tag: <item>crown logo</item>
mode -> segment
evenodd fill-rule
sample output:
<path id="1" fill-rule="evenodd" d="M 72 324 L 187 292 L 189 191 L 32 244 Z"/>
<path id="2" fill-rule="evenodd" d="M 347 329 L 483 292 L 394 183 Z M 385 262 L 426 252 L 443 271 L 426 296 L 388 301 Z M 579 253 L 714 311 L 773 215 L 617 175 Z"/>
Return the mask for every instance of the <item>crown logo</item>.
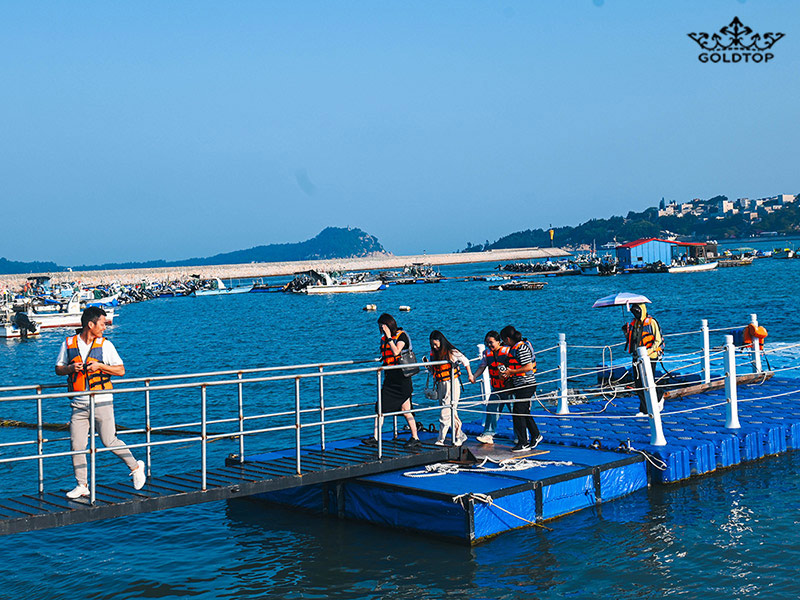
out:
<path id="1" fill-rule="evenodd" d="M 775 43 L 785 36 L 785 33 L 769 32 L 762 34 L 754 33 L 752 29 L 741 22 L 738 17 L 734 17 L 730 24 L 723 27 L 717 32 L 712 34 L 704 33 L 691 33 L 687 35 L 703 49 L 711 52 L 728 51 L 732 50 L 758 52 L 770 49 Z"/>

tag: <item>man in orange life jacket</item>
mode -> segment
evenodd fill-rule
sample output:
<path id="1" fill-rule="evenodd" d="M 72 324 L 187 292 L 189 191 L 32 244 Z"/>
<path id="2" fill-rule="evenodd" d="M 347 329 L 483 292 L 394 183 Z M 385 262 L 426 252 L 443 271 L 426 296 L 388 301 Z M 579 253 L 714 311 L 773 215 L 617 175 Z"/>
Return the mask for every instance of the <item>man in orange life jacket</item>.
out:
<path id="1" fill-rule="evenodd" d="M 630 323 L 625 325 L 623 329 L 626 335 L 626 349 L 633 357 L 634 385 L 640 401 L 639 408 L 639 416 L 647 415 L 647 407 L 644 386 L 638 367 L 638 347 L 645 346 L 651 365 L 651 371 L 655 375 L 656 364 L 663 354 L 663 339 L 660 326 L 654 317 L 648 315 L 645 303 L 631 305 L 629 309 L 634 318 Z M 657 399 L 659 403 L 659 407 L 663 407 L 664 390 L 656 384 Z"/>
<path id="2" fill-rule="evenodd" d="M 112 450 L 130 469 L 134 488 L 141 489 L 146 481 L 144 461 L 137 461 L 116 434 L 110 376 L 123 376 L 125 372 L 123 363 L 112 343 L 103 337 L 106 326 L 106 312 L 98 307 L 90 307 L 84 310 L 81 320 L 82 326 L 80 333 L 69 337 L 62 343 L 55 369 L 56 375 L 68 377 L 68 388 L 70 392 L 94 392 L 95 416 L 96 428 L 104 445 Z M 86 449 L 90 427 L 90 393 L 71 397 L 72 414 L 70 424 L 70 430 L 72 451 L 82 452 Z M 81 453 L 72 456 L 77 486 L 66 494 L 68 498 L 75 499 L 89 495 L 86 454 Z"/>

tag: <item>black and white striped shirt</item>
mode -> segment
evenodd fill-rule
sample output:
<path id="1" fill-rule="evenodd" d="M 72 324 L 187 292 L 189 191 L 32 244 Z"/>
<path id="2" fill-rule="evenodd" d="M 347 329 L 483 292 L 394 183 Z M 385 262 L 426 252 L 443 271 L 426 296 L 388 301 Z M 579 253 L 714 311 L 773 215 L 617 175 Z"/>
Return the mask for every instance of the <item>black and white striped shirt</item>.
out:
<path id="1" fill-rule="evenodd" d="M 525 340 L 513 346 L 510 352 L 511 356 L 516 359 L 520 366 L 524 366 L 532 363 L 534 366 L 534 370 L 528 371 L 523 374 L 512 376 L 512 384 L 515 388 L 534 384 L 536 382 L 535 373 L 536 364 L 535 357 L 529 345 Z"/>

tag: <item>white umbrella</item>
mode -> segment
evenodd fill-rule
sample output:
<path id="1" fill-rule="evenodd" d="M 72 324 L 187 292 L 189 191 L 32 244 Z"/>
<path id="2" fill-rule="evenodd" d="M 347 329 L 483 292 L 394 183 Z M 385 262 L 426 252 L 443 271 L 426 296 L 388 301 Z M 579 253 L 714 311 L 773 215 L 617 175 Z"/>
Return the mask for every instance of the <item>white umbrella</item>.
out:
<path id="1" fill-rule="evenodd" d="M 625 292 L 621 292 L 598 299 L 594 303 L 592 308 L 614 306 L 623 306 L 627 308 L 632 304 L 647 303 L 652 303 L 646 296 Z"/>

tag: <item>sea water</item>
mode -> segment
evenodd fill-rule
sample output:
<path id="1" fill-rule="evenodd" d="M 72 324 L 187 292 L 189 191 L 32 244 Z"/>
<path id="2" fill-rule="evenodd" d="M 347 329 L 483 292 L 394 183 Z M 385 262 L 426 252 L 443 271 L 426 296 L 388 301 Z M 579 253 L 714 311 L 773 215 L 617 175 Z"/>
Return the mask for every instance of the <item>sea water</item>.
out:
<path id="1" fill-rule="evenodd" d="M 717 598 L 796 598 L 795 569 L 800 549 L 795 540 L 800 492 L 797 476 L 800 456 L 792 453 L 676 485 L 657 487 L 550 522 L 553 532 L 530 528 L 507 533 L 473 548 L 364 524 L 319 517 L 239 499 L 0 538 L 0 598 L 510 598 L 660 598 L 665 596 Z M 769 331 L 768 349 L 800 342 L 800 320 L 794 310 L 800 283 L 800 261 L 762 260 L 746 267 L 691 274 L 548 278 L 544 291 L 490 292 L 487 282 L 465 282 L 456 277 L 494 272 L 496 264 L 445 267 L 442 272 L 452 279 L 439 284 L 396 286 L 374 294 L 316 297 L 270 294 L 165 299 L 125 306 L 107 333 L 124 359 L 129 377 L 148 376 L 375 357 L 378 341 L 377 314 L 389 311 L 410 332 L 419 356 L 426 351 L 429 331 L 439 329 L 470 357 L 486 331 L 513 324 L 539 348 L 539 372 L 557 367 L 557 333 L 567 333 L 571 365 L 591 367 L 604 360 L 602 347 L 621 341 L 622 309 L 591 309 L 595 299 L 621 290 L 645 294 L 665 333 L 696 332 L 668 339 L 668 352 L 695 351 L 700 343 L 700 319 L 709 319 L 713 344 L 722 344 L 724 329 L 747 324 L 753 312 Z M 37 340 L 0 343 L 0 382 L 6 386 L 55 381 L 53 364 L 64 333 L 47 331 Z M 154 422 L 188 422 L 198 417 L 199 393 L 153 393 Z M 248 408 L 270 411 L 294 408 L 293 384 L 244 393 Z M 374 403 L 374 374 L 369 378 L 326 382 L 326 398 Z M 198 446 L 188 444 L 154 453 L 153 472 L 166 473 L 197 466 Z M 3 496 L 36 491 L 35 466 L 0 466 Z M 72 483 L 68 457 L 44 463 L 48 489 L 67 489 Z M 117 421 L 131 427 L 142 425 L 142 399 L 117 395 Z M 11 406 L 0 403 L 0 419 L 35 421 L 35 405 Z M 98 478 L 122 480 L 126 469 L 107 454 L 98 461 Z M 70 409 L 63 400 L 45 402 L 45 422 L 67 422 Z M 275 433 L 249 443 L 263 450 L 292 445 L 291 434 Z M 209 392 L 209 412 L 223 414 L 236 399 L 229 393 Z M 219 464 L 238 444 L 227 440 L 209 446 L 209 464 Z M 3 441 L 31 439 L 31 431 L 0 428 Z M 424 374 L 416 378 L 415 404 L 423 405 Z M 783 366 L 800 363 L 793 349 L 776 360 Z M 368 435 L 366 422 L 335 435 Z M 362 311 L 365 304 L 377 304 L 378 313 Z M 311 398 L 317 393 L 311 384 L 301 392 Z M 409 313 L 398 312 L 399 305 L 412 306 Z"/>

